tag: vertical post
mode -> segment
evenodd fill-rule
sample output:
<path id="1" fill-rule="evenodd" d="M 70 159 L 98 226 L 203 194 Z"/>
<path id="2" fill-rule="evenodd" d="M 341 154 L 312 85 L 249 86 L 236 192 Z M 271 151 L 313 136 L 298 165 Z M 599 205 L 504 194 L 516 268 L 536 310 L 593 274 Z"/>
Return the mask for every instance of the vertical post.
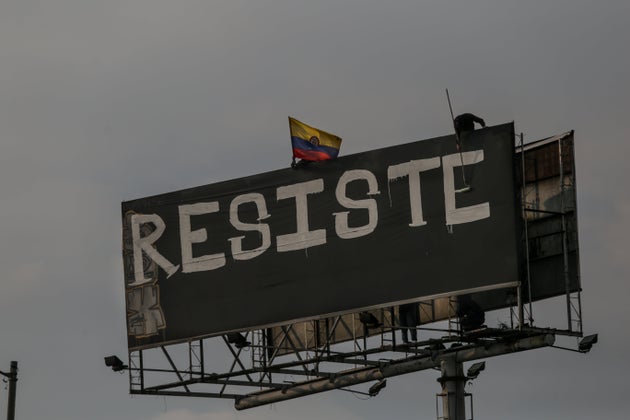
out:
<path id="1" fill-rule="evenodd" d="M 524 309 L 522 299 L 522 282 L 519 281 L 517 287 L 516 286 L 517 299 L 518 321 L 518 329 L 521 330 L 523 329 Z"/>
<path id="2" fill-rule="evenodd" d="M 441 361 L 440 366 L 442 375 L 438 380 L 442 386 L 442 397 L 444 420 L 466 420 L 465 405 L 465 394 L 464 389 L 467 378 L 463 373 L 463 363 L 456 361 L 455 357 L 447 357 Z"/>
<path id="3" fill-rule="evenodd" d="M 390 312 L 391 327 L 392 341 L 392 346 L 395 347 L 396 345 L 396 337 L 395 318 L 395 311 L 393 306 L 389 308 Z"/>
<path id="4" fill-rule="evenodd" d="M 143 350 L 139 350 L 138 352 L 139 356 L 140 374 L 140 385 L 142 390 L 144 390 L 144 371 L 143 354 Z"/>
<path id="5" fill-rule="evenodd" d="M 564 170 L 563 153 L 562 142 L 562 138 L 558 140 L 558 145 L 560 180 L 560 209 L 561 217 L 563 262 L 564 268 L 563 270 L 565 285 L 566 300 L 567 312 L 568 330 L 573 332 L 570 293 L 570 278 L 569 274 L 567 230 L 566 218 L 565 197 Z"/>
<path id="6" fill-rule="evenodd" d="M 11 361 L 10 370 L 9 374 L 7 375 L 9 384 L 8 406 L 7 409 L 7 420 L 14 420 L 15 416 L 16 390 L 18 363 L 17 361 Z"/>
<path id="7" fill-rule="evenodd" d="M 522 214 L 524 226 L 525 244 L 526 270 L 526 275 L 529 309 L 529 325 L 533 327 L 533 316 L 532 299 L 531 286 L 530 263 L 529 241 L 528 228 L 526 192 L 526 183 L 527 185 L 526 176 L 525 161 L 524 138 L 523 132 L 520 135 L 521 163 L 522 177 L 522 189 L 521 196 Z M 519 329 L 522 329 L 524 316 L 523 304 L 522 300 L 519 309 L 519 314 L 520 320 Z"/>

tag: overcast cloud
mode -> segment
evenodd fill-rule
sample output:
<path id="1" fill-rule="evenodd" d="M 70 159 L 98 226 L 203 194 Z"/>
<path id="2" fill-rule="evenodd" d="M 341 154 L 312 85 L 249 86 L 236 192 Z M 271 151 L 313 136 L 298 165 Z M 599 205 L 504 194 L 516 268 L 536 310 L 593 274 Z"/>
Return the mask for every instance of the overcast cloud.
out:
<path id="1" fill-rule="evenodd" d="M 630 4 L 627 0 L 470 0 L 466 1 L 282 0 L 108 0 L 3 0 L 0 4 L 0 285 L 0 370 L 8 370 L 11 359 L 20 362 L 16 418 L 57 420 L 114 419 L 172 420 L 226 419 L 435 419 L 436 372 L 423 372 L 393 379 L 378 397 L 365 402 L 345 392 L 333 392 L 237 413 L 229 401 L 181 398 L 129 397 L 127 379 L 104 368 L 102 356 L 126 353 L 126 341 L 121 249 L 120 201 L 282 168 L 290 162 L 287 114 L 344 137 L 342 155 L 451 133 L 452 129 L 444 89 L 450 89 L 456 112 L 476 112 L 492 125 L 512 121 L 529 141 L 575 129 L 584 321 L 586 332 L 599 332 L 601 342 L 586 356 L 549 348 L 490 360 L 485 373 L 474 383 L 475 417 L 486 419 L 627 419 L 626 375 L 630 372 L 627 300 L 630 296 L 627 237 L 630 233 L 630 188 L 627 182 L 630 130 L 628 123 Z M 0 414 L 6 411 L 6 391 L 0 390 Z"/>

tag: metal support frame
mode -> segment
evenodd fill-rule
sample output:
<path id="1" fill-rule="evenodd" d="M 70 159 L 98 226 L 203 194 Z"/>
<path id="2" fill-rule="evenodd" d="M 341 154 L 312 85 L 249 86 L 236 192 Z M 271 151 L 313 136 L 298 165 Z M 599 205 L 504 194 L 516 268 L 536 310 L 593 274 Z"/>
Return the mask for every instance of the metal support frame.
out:
<path id="1" fill-rule="evenodd" d="M 457 316 L 457 297 L 452 295 L 449 299 L 449 309 L 448 324 L 449 336 L 460 333 L 460 326 L 459 319 Z"/>
<path id="2" fill-rule="evenodd" d="M 560 172 L 559 180 L 560 194 L 560 207 L 562 231 L 562 248 L 564 268 L 563 273 L 565 283 L 566 295 L 568 331 L 572 331 L 572 317 L 570 293 L 570 281 L 568 263 L 568 256 L 567 231 L 565 210 L 565 192 L 564 171 L 563 156 L 562 139 L 558 143 L 558 156 Z"/>
<path id="3" fill-rule="evenodd" d="M 299 351 L 284 356 L 280 362 L 277 357 L 243 358 L 242 348 L 236 348 L 223 336 L 194 341 L 181 345 L 163 346 L 131 352 L 129 368 L 131 394 L 208 397 L 233 399 L 238 410 L 334 389 L 346 389 L 368 382 L 422 370 L 441 367 L 443 361 L 454 360 L 458 363 L 553 344 L 554 338 L 553 334 L 497 329 L 473 335 L 453 335 L 422 341 L 414 345 L 379 344 L 375 338 L 366 343 L 378 345 L 351 351 L 345 343 L 332 345 L 324 342 L 320 347 L 326 351 L 311 352 Z M 204 361 L 209 360 L 207 340 L 218 340 L 225 344 L 232 359 L 222 373 L 208 372 Z M 254 340 L 247 348 L 253 354 L 268 354 L 270 349 L 264 340 Z M 147 366 L 146 353 L 151 353 L 152 366 Z M 188 365 L 184 370 L 178 367 L 182 360 Z M 296 346 L 292 339 L 286 338 L 290 346 Z M 447 348 L 448 343 L 458 343 Z M 255 333 L 265 335 L 264 330 Z"/>
<path id="4" fill-rule="evenodd" d="M 552 345 L 554 341 L 554 335 L 535 335 L 516 338 L 485 342 L 481 344 L 470 344 L 448 349 L 434 350 L 427 349 L 424 354 L 385 361 L 381 361 L 378 367 L 366 367 L 339 372 L 334 378 L 320 378 L 300 383 L 278 390 L 268 390 L 243 396 L 235 401 L 235 407 L 240 410 L 339 388 L 344 388 L 362 383 L 433 368 L 441 366 L 444 360 L 452 360 L 458 363 L 504 354 Z"/>
<path id="5" fill-rule="evenodd" d="M 566 329 L 544 329 L 567 335 L 581 336 L 583 332 L 581 308 L 581 290 L 572 291 L 569 269 L 569 255 L 567 215 L 573 212 L 577 212 L 577 208 L 568 208 L 566 201 L 566 192 L 570 189 L 575 190 L 575 167 L 566 168 L 571 162 L 563 145 L 566 140 L 567 133 L 548 140 L 557 142 L 558 154 L 559 181 L 558 185 L 560 201 L 557 210 L 542 209 L 539 191 L 535 189 L 533 202 L 526 202 L 527 187 L 524 137 L 521 132 L 518 147 L 521 153 L 521 206 L 524 232 L 525 274 L 527 289 L 518 288 L 519 297 L 517 304 L 510 309 L 511 319 L 511 326 L 517 324 L 529 330 L 542 330 L 534 326 L 530 270 L 531 259 L 529 246 L 532 239 L 541 239 L 541 236 L 532 237 L 529 231 L 528 214 L 546 215 L 560 218 L 560 227 L 557 233 L 561 235 L 562 275 L 564 279 L 566 314 Z M 532 163 L 536 174 L 540 171 L 538 163 L 535 159 Z M 524 320 L 528 320 L 528 324 L 524 324 Z"/>
<path id="6" fill-rule="evenodd" d="M 527 283 L 528 315 L 529 325 L 533 326 L 533 320 L 531 292 L 530 254 L 529 246 L 528 223 L 526 211 L 527 206 L 525 190 L 527 182 L 526 181 L 525 159 L 524 146 L 524 136 L 521 132 L 520 137 L 521 163 L 521 174 L 522 178 L 521 195 L 521 212 L 523 221 L 524 237 L 525 259 L 525 275 L 526 275 L 525 279 Z M 517 290 L 518 302 L 518 320 L 519 329 L 522 329 L 524 324 L 525 310 L 525 306 L 522 297 L 522 288 L 520 284 Z"/>
<path id="7" fill-rule="evenodd" d="M 562 240 L 564 267 L 565 289 L 566 287 L 567 325 L 569 332 L 577 331 L 581 334 L 583 330 L 582 327 L 581 304 L 581 291 L 571 292 L 569 273 L 568 252 L 569 254 L 568 244 L 566 216 L 567 211 L 565 197 L 566 188 L 570 187 L 575 190 L 575 167 L 570 168 L 570 172 L 571 176 L 566 179 L 565 174 L 565 169 L 563 139 L 558 140 L 558 147 L 560 174 L 561 205 L 562 231 L 563 235 Z M 567 185 L 567 179 L 570 184 Z"/>

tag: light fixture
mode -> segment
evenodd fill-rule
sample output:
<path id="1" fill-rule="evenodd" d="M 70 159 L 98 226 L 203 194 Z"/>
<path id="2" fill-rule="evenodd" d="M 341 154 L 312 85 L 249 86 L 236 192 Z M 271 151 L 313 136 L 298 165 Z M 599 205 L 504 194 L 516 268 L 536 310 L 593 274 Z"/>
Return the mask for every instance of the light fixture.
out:
<path id="1" fill-rule="evenodd" d="M 479 363 L 475 363 L 468 369 L 467 374 L 467 378 L 470 379 L 475 379 L 478 377 L 479 373 L 485 369 L 485 362 L 477 362 Z"/>
<path id="2" fill-rule="evenodd" d="M 386 379 L 381 379 L 369 388 L 368 393 L 371 397 L 378 395 L 378 394 L 382 389 L 386 387 L 387 382 Z"/>
<path id="3" fill-rule="evenodd" d="M 579 342 L 578 347 L 579 351 L 584 353 L 589 352 L 594 344 L 598 342 L 598 335 L 596 334 L 592 334 L 594 335 L 589 335 L 585 337 Z"/>
<path id="4" fill-rule="evenodd" d="M 233 332 L 235 333 L 230 333 L 226 334 L 228 343 L 234 344 L 237 349 L 240 349 L 248 346 L 252 343 L 246 340 L 245 336 L 238 332 Z"/>
<path id="5" fill-rule="evenodd" d="M 108 356 L 104 358 L 105 364 L 107 367 L 111 367 L 111 368 L 114 372 L 118 372 L 128 368 L 128 367 L 121 359 L 114 355 L 110 356 Z"/>

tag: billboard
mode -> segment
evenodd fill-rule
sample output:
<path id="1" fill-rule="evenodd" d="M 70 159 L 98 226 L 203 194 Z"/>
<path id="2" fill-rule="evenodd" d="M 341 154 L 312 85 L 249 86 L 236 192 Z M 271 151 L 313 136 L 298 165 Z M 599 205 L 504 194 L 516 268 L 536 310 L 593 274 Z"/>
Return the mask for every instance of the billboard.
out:
<path id="1" fill-rule="evenodd" d="M 514 172 L 513 123 L 478 130 L 465 137 L 462 153 L 457 152 L 454 136 L 440 137 L 346 156 L 296 169 L 289 168 L 122 203 L 123 251 L 129 349 L 147 347 L 229 332 L 266 327 L 451 294 L 458 291 L 488 290 L 519 282 L 520 266 L 520 222 Z M 472 188 L 462 193 L 464 176 Z"/>
<path id="2" fill-rule="evenodd" d="M 579 255 L 574 144 L 574 132 L 570 131 L 530 143 L 515 149 L 515 163 L 523 222 L 527 222 L 527 229 L 523 229 L 523 238 L 527 235 L 528 252 L 523 254 L 523 265 L 522 295 L 524 303 L 536 301 L 581 291 L 579 271 Z M 268 341 L 277 355 L 287 354 L 299 350 L 314 350 L 325 344 L 334 344 L 371 335 L 378 335 L 401 325 L 397 306 L 369 311 L 379 322 L 379 328 L 366 329 L 360 321 L 358 313 L 314 320 L 273 328 L 268 333 Z M 417 301 L 419 326 L 456 317 L 457 299 L 449 297 Z M 486 311 L 515 306 L 517 302 L 517 291 L 515 287 L 510 287 L 472 293 L 472 298 Z"/>

